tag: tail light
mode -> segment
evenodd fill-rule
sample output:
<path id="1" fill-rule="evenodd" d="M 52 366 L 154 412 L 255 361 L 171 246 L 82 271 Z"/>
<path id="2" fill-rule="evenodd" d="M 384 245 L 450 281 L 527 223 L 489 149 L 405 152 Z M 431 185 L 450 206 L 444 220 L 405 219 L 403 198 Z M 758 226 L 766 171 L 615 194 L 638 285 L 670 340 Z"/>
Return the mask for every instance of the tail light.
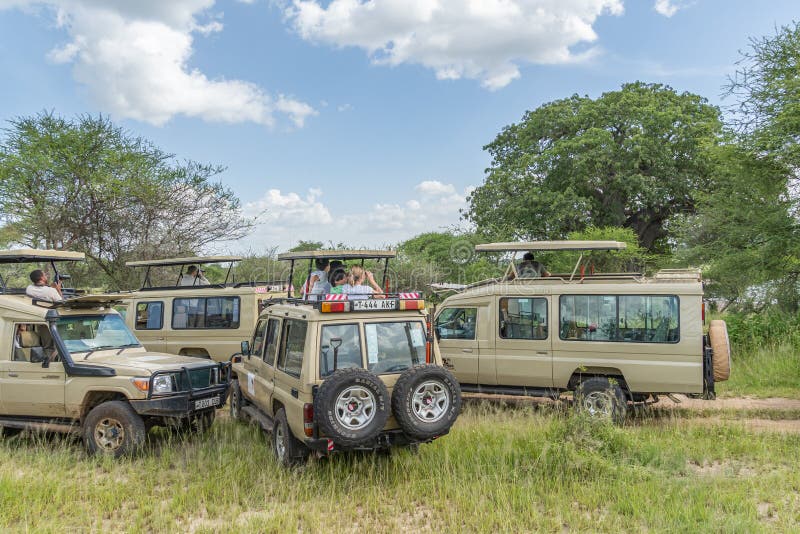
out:
<path id="1" fill-rule="evenodd" d="M 313 437 L 313 419 L 314 417 L 313 404 L 309 403 L 305 403 L 303 407 L 304 432 L 307 437 Z"/>
<path id="2" fill-rule="evenodd" d="M 421 310 L 425 308 L 425 301 L 417 299 L 418 300 L 400 300 L 399 304 L 399 308 L 401 311 L 408 310 Z"/>
<path id="3" fill-rule="evenodd" d="M 705 302 L 702 302 L 701 305 L 701 318 L 704 325 L 705 323 L 706 309 Z"/>

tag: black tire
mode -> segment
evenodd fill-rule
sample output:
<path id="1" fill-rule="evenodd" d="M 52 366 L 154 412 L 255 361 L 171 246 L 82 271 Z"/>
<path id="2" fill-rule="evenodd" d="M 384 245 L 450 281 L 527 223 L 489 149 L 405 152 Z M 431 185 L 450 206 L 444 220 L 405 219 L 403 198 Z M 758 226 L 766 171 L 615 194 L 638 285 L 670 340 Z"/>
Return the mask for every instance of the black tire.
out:
<path id="1" fill-rule="evenodd" d="M 434 365 L 425 364 L 412 367 L 403 373 L 394 386 L 392 398 L 392 411 L 400 426 L 407 435 L 418 440 L 427 441 L 447 433 L 454 423 L 461 410 L 461 389 L 455 377 L 447 369 Z"/>
<path id="2" fill-rule="evenodd" d="M 583 380 L 575 391 L 574 397 L 576 409 L 580 412 L 589 414 L 591 416 L 601 418 L 607 418 L 618 424 L 623 424 L 627 414 L 627 401 L 626 396 L 618 380 L 605 377 L 590 377 Z"/>
<path id="3" fill-rule="evenodd" d="M 385 385 L 376 375 L 360 368 L 337 369 L 326 379 L 320 387 L 314 400 L 314 409 L 315 419 L 323 433 L 341 448 L 345 449 L 368 445 L 383 429 L 389 416 L 388 393 Z"/>
<path id="4" fill-rule="evenodd" d="M 134 453 L 142 447 L 146 436 L 145 425 L 142 419 L 126 401 L 108 401 L 97 406 L 90 411 L 83 424 L 83 434 L 85 446 L 90 454 L 107 454 L 117 457 Z"/>
<path id="5" fill-rule="evenodd" d="M 0 426 L 0 437 L 6 438 L 10 438 L 19 435 L 24 429 L 10 427 Z"/>
<path id="6" fill-rule="evenodd" d="M 280 408 L 276 414 L 273 425 L 272 442 L 272 448 L 277 461 L 283 466 L 288 468 L 299 464 L 307 460 L 310 450 L 301 442 L 294 437 L 289 426 L 284 408 Z"/>
<path id="7" fill-rule="evenodd" d="M 242 394 L 238 379 L 231 380 L 229 403 L 230 411 L 230 415 L 233 420 L 244 421 L 245 417 L 241 410 L 242 407 L 248 404 Z"/>

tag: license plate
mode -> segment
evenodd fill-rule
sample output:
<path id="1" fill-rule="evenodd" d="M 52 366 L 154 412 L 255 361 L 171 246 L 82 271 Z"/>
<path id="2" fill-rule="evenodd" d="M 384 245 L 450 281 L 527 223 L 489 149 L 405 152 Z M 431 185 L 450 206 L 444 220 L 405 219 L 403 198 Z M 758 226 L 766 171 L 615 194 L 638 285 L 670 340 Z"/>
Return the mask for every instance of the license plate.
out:
<path id="1" fill-rule="evenodd" d="M 372 299 L 366 300 L 352 300 L 352 309 L 355 311 L 388 310 L 396 310 L 398 307 L 398 299 Z"/>
<path id="2" fill-rule="evenodd" d="M 197 400 L 195 402 L 195 410 L 197 410 L 219 405 L 222 399 L 218 396 L 214 397 Z"/>

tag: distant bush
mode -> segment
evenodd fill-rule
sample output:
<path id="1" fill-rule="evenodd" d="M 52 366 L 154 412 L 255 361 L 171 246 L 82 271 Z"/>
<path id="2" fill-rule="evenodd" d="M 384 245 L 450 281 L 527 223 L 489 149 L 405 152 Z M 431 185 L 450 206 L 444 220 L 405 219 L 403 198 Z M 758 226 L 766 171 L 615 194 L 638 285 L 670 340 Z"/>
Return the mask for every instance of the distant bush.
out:
<path id="1" fill-rule="evenodd" d="M 736 353 L 766 346 L 787 345 L 794 347 L 800 347 L 800 314 L 792 314 L 771 309 L 756 313 L 727 313 L 722 317 L 726 321 L 732 350 Z"/>

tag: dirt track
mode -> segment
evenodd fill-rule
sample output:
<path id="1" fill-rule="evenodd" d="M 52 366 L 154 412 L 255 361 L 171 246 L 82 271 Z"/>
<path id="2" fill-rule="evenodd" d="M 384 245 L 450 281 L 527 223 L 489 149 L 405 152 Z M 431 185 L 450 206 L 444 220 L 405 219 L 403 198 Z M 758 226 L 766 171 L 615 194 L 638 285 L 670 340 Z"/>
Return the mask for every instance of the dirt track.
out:
<path id="1" fill-rule="evenodd" d="M 666 397 L 661 397 L 658 403 L 650 405 L 653 414 L 664 414 L 672 411 L 681 412 L 681 416 L 674 418 L 657 417 L 647 421 L 659 421 L 663 424 L 698 425 L 710 426 L 720 424 L 741 425 L 750 430 L 758 431 L 788 433 L 800 433 L 800 419 L 796 418 L 800 408 L 800 399 L 776 398 L 757 398 L 741 397 L 723 398 L 711 401 L 687 398 L 682 395 L 675 395 L 682 402 L 676 403 Z M 517 406 L 531 405 L 536 406 L 555 406 L 562 402 L 544 398 L 524 397 L 505 395 L 465 394 L 464 398 L 468 401 L 482 400 L 500 402 Z M 761 414 L 752 414 L 760 411 L 771 412 L 769 418 Z M 709 415 L 709 412 L 720 412 L 716 414 Z M 783 418 L 781 412 L 787 412 Z M 690 412 L 697 412 L 696 417 Z M 735 412 L 742 412 L 740 417 Z"/>

